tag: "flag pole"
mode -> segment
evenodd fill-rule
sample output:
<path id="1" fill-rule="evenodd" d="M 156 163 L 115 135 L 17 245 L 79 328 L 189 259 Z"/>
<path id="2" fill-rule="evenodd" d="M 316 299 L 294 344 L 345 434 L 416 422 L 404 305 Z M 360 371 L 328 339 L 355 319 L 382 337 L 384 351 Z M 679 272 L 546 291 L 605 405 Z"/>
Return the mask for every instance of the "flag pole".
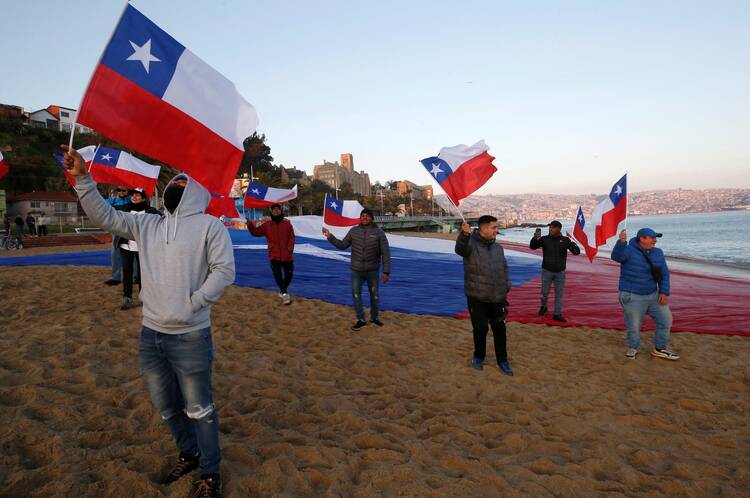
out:
<path id="1" fill-rule="evenodd" d="M 628 212 L 628 205 L 627 203 L 629 195 L 626 198 L 626 207 L 624 225 L 624 230 L 627 230 Z M 630 192 L 627 185 L 628 181 L 627 179 L 628 171 L 626 168 L 625 178 L 626 176 L 626 182 L 625 180 L 626 188 L 626 192 Z"/>
<path id="2" fill-rule="evenodd" d="M 464 223 L 466 223 L 466 221 L 461 211 L 458 207 L 447 194 L 443 188 L 439 183 L 438 184 L 446 195 L 449 201 L 454 207 L 458 213 Z M 434 180 L 432 181 L 436 181 L 435 177 L 431 174 L 430 177 Z M 424 165 L 420 161 L 420 164 Z"/>

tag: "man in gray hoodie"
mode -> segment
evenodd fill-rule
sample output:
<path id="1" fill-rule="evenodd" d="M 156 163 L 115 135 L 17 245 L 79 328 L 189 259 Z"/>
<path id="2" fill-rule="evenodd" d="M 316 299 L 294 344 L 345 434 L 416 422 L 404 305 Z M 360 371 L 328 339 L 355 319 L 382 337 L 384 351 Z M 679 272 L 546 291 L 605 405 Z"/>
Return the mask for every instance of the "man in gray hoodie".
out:
<path id="1" fill-rule="evenodd" d="M 226 286 L 233 283 L 235 276 L 234 256 L 228 232 L 219 220 L 204 213 L 210 199 L 209 191 L 187 175 L 177 175 L 164 190 L 165 215 L 149 214 L 138 216 L 131 213 L 118 211 L 108 205 L 97 191 L 96 184 L 87 173 L 84 161 L 76 151 L 63 146 L 64 164 L 76 178 L 76 190 L 82 207 L 94 224 L 118 236 L 136 241 L 140 251 L 143 317 L 139 351 L 141 369 L 153 403 L 168 426 L 180 451 L 177 463 L 163 481 L 170 484 L 199 467 L 201 478 L 195 484 L 195 490 L 202 492 L 201 496 L 220 496 L 221 489 L 218 415 L 212 399 L 211 370 L 214 353 L 210 324 L 211 305 L 219 300 Z"/>
<path id="2" fill-rule="evenodd" d="M 464 221 L 455 246 L 455 252 L 463 257 L 465 290 L 473 329 L 474 349 L 472 367 L 478 370 L 482 370 L 486 352 L 486 341 L 489 325 L 493 332 L 496 361 L 501 372 L 507 375 L 513 375 L 507 356 L 505 319 L 507 314 L 507 294 L 511 288 L 507 262 L 502 246 L 496 242 L 497 229 L 497 218 L 485 214 L 478 219 L 478 229 L 472 232 L 469 225 Z"/>
<path id="3" fill-rule="evenodd" d="M 351 228 L 343 240 L 339 240 L 325 228 L 321 230 L 331 244 L 340 249 L 346 249 L 351 246 L 352 293 L 357 321 L 351 328 L 356 331 L 366 326 L 362 297 L 362 286 L 366 281 L 370 295 L 370 307 L 371 323 L 381 327 L 383 323 L 378 319 L 379 307 L 379 272 L 381 258 L 383 265 L 382 281 L 384 285 L 388 282 L 391 269 L 390 250 L 386 235 L 383 230 L 373 223 L 373 212 L 366 208 L 361 211 L 360 218 L 360 224 Z"/>

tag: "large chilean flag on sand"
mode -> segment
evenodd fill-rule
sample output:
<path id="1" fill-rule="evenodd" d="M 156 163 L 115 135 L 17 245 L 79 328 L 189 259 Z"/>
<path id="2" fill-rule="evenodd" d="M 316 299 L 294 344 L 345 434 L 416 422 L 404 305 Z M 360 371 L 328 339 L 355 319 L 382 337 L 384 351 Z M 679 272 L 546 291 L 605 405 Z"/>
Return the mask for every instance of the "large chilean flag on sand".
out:
<path id="1" fill-rule="evenodd" d="M 101 183 L 107 183 L 134 188 L 142 188 L 149 197 L 153 195 L 159 175 L 160 167 L 145 162 L 124 151 L 107 147 L 98 147 L 90 165 L 89 172 L 94 180 Z"/>
<path id="2" fill-rule="evenodd" d="M 211 192 L 228 195 L 244 151 L 243 142 L 257 127 L 258 119 L 255 109 L 240 96 L 233 83 L 200 59 L 132 6 L 128 4 L 93 74 L 81 104 L 77 121 L 98 131 L 127 146 L 188 173 Z"/>
<path id="3" fill-rule="evenodd" d="M 248 186 L 245 194 L 243 206 L 246 208 L 259 208 L 287 202 L 297 197 L 297 188 L 296 184 L 292 189 L 282 189 L 271 187 L 255 182 L 251 182 Z"/>
<path id="4" fill-rule="evenodd" d="M 360 223 L 360 215 L 363 207 L 358 201 L 348 200 L 340 200 L 326 193 L 324 215 L 324 224 L 331 226 L 352 226 Z"/>
<path id="5" fill-rule="evenodd" d="M 494 157 L 488 154 L 489 147 L 481 140 L 470 147 L 462 144 L 451 147 L 443 147 L 438 155 L 421 160 L 423 165 L 443 189 L 454 205 L 458 206 L 460 201 L 473 193 L 486 183 L 498 169 L 492 163 Z"/>

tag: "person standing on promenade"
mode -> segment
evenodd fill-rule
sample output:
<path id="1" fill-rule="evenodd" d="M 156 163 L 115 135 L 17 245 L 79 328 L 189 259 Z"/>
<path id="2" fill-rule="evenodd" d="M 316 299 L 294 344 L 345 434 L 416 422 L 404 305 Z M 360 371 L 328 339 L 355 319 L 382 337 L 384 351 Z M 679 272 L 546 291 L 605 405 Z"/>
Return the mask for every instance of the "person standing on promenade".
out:
<path id="1" fill-rule="evenodd" d="M 291 298 L 287 291 L 293 276 L 293 254 L 295 243 L 295 235 L 293 227 L 290 221 L 283 217 L 281 204 L 275 204 L 270 207 L 271 215 L 270 219 L 264 219 L 257 225 L 247 219 L 247 229 L 255 237 L 265 236 L 268 242 L 268 255 L 273 275 L 279 289 L 279 296 L 285 305 L 291 304 Z"/>

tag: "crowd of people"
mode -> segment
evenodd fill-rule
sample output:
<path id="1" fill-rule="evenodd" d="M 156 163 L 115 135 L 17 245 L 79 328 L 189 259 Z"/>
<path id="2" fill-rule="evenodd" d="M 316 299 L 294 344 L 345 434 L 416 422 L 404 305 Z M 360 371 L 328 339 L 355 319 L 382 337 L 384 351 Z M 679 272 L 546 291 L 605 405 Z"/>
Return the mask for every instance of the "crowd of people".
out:
<path id="1" fill-rule="evenodd" d="M 144 192 L 119 190 L 115 199 L 106 203 L 86 170 L 85 163 L 77 152 L 64 146 L 64 164 L 77 179 L 76 189 L 81 205 L 94 224 L 114 234 L 113 255 L 120 255 L 121 279 L 134 279 L 133 261 L 139 261 L 143 316 L 139 347 L 139 356 L 142 374 L 154 406 L 168 426 L 180 453 L 163 481 L 169 484 L 198 469 L 201 477 L 194 484 L 195 496 L 221 496 L 219 432 L 219 420 L 212 396 L 211 373 L 214 354 L 210 321 L 211 307 L 235 279 L 234 253 L 228 232 L 218 219 L 204 214 L 211 196 L 206 189 L 183 173 L 170 181 L 164 191 L 164 213 L 149 210 Z M 495 216 L 480 216 L 476 230 L 463 223 L 455 244 L 455 251 L 464 261 L 464 289 L 471 318 L 474 346 L 470 367 L 482 371 L 486 357 L 486 343 L 489 330 L 493 332 L 495 357 L 500 372 L 509 376 L 515 375 L 508 358 L 506 321 L 511 280 L 503 247 L 496 241 L 498 226 Z M 671 314 L 668 307 L 669 273 L 662 251 L 654 246 L 660 234 L 650 229 L 641 229 L 631 241 L 623 229 L 611 257 L 621 265 L 619 296 L 627 328 L 627 359 L 635 359 L 640 345 L 640 331 L 645 315 L 652 316 L 657 326 L 653 356 L 674 361 L 680 357 L 668 348 Z M 369 325 L 384 326 L 379 316 L 379 283 L 387 284 L 391 271 L 390 251 L 387 236 L 373 221 L 372 211 L 363 209 L 359 222 L 340 240 L 323 227 L 326 240 L 339 249 L 351 248 L 351 284 L 356 321 L 351 329 L 358 331 Z M 554 282 L 555 298 L 553 320 L 564 321 L 562 313 L 567 253 L 580 254 L 577 244 L 561 234 L 561 223 L 553 221 L 546 236 L 537 231 L 529 247 L 543 250 L 540 316 L 546 315 L 549 293 Z M 247 223 L 250 234 L 268 239 L 268 258 L 284 305 L 291 304 L 289 289 L 293 275 L 294 229 L 282 214 L 282 205 L 273 205 L 270 218 Z M 366 322 L 361 289 L 366 282 L 370 296 L 370 321 Z M 123 305 L 132 306 L 132 282 L 124 291 Z"/>
<path id="2" fill-rule="evenodd" d="M 15 226 L 16 236 L 21 242 L 26 235 L 40 237 L 48 235 L 48 225 L 51 221 L 44 211 L 36 217 L 33 213 L 29 212 L 25 217 L 19 214 L 11 221 L 9 214 L 5 214 L 4 219 L 4 224 L 5 232 L 8 236 L 12 235 L 11 225 Z"/>

